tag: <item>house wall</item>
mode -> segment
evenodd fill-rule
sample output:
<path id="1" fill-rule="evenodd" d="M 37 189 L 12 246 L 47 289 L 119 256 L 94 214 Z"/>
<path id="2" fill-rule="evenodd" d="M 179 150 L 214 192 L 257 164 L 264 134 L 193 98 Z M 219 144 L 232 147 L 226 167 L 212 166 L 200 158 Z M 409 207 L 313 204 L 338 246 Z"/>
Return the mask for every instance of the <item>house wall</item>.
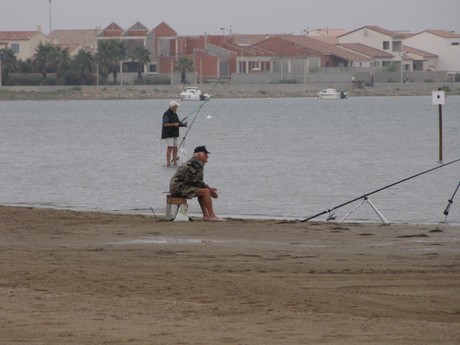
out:
<path id="1" fill-rule="evenodd" d="M 158 60 L 159 62 L 159 69 L 158 73 L 163 74 L 169 74 L 175 71 L 174 70 L 175 61 L 174 57 L 168 56 L 160 56 Z"/>
<path id="2" fill-rule="evenodd" d="M 219 71 L 219 58 L 213 55 L 208 54 L 204 55 L 195 55 L 195 70 L 197 77 L 199 81 L 214 78 L 218 75 Z"/>
<path id="3" fill-rule="evenodd" d="M 393 54 L 392 38 L 387 35 L 366 28 L 362 28 L 362 29 L 355 31 L 345 35 L 339 37 L 339 43 L 360 43 L 374 48 L 380 50 Z M 390 41 L 389 49 L 385 50 L 383 48 L 383 41 Z"/>
<path id="4" fill-rule="evenodd" d="M 19 53 L 16 54 L 16 57 L 24 61 L 27 59 L 31 58 L 35 55 L 37 46 L 41 43 L 45 44 L 50 41 L 43 33 L 39 33 L 28 40 L 22 40 L 12 41 L 8 42 L 8 48 L 11 48 L 11 44 L 19 44 Z"/>
<path id="5" fill-rule="evenodd" d="M 438 55 L 436 71 L 445 71 L 456 72 L 460 71 L 460 45 L 451 46 L 451 40 L 444 38 L 425 32 L 424 32 L 408 38 L 404 40 L 404 44 L 412 47 Z M 460 38 L 453 41 L 460 41 Z"/>

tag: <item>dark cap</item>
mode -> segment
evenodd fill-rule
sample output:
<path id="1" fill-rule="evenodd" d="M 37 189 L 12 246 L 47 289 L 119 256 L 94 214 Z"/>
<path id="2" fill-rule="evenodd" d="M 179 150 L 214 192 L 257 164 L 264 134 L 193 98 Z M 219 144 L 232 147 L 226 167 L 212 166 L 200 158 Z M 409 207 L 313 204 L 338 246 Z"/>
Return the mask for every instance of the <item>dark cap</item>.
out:
<path id="1" fill-rule="evenodd" d="M 199 146 L 194 149 L 194 153 L 203 152 L 208 153 L 206 154 L 210 154 L 209 150 L 208 152 L 205 146 Z"/>

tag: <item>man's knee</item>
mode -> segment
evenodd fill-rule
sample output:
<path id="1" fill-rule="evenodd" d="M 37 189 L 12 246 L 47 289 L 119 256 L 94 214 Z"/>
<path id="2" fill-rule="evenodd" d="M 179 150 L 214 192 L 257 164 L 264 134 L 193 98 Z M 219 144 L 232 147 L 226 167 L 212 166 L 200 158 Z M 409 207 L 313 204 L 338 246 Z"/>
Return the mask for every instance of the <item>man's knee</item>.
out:
<path id="1" fill-rule="evenodd" d="M 199 188 L 196 193 L 198 197 L 199 196 L 203 196 L 207 197 L 208 196 L 210 197 L 211 195 L 210 190 L 207 188 Z"/>

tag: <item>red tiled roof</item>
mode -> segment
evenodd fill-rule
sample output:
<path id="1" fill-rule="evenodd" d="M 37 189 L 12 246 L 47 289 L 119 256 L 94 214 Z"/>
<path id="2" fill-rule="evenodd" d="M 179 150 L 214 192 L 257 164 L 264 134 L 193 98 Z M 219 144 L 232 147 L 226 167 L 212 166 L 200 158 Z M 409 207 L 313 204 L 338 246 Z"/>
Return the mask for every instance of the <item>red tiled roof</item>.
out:
<path id="1" fill-rule="evenodd" d="M 338 47 L 353 51 L 357 53 L 362 54 L 368 57 L 375 58 L 392 58 L 393 56 L 392 54 L 370 47 L 361 43 L 342 43 L 337 45 Z"/>
<path id="2" fill-rule="evenodd" d="M 460 34 L 456 34 L 456 33 L 451 31 L 441 30 L 428 29 L 423 32 L 426 32 L 443 38 L 460 38 Z"/>
<path id="3" fill-rule="evenodd" d="M 292 39 L 292 37 L 280 38 L 282 37 L 270 37 L 254 45 L 253 47 L 258 47 L 270 52 L 268 55 L 273 55 L 296 56 L 306 56 L 304 55 L 313 56 L 319 56 L 320 54 L 315 50 L 305 45 L 299 44 Z"/>
<path id="4" fill-rule="evenodd" d="M 293 36 L 287 39 L 292 41 L 296 43 L 314 50 L 318 52 L 322 55 L 333 55 L 346 60 L 351 61 L 366 61 L 370 59 L 362 55 L 339 48 L 337 46 L 315 39 L 305 36 Z"/>
<path id="5" fill-rule="evenodd" d="M 251 45 L 255 44 L 264 40 L 271 37 L 278 37 L 283 38 L 288 37 L 293 35 L 291 34 L 231 34 L 231 39 L 234 44 L 239 45 L 245 45 L 243 46 Z"/>
<path id="6" fill-rule="evenodd" d="M 422 56 L 426 58 L 433 58 L 438 57 L 438 55 L 431 53 L 427 52 L 414 48 L 404 45 L 403 48 L 404 51 L 408 53 L 411 53 L 416 54 Z"/>
<path id="7" fill-rule="evenodd" d="M 53 30 L 48 36 L 51 42 L 51 43 L 55 44 L 72 46 L 73 45 L 78 45 L 82 47 L 87 48 L 95 49 L 96 37 L 96 29 L 87 29 L 85 30 Z"/>
<path id="8" fill-rule="evenodd" d="M 351 33 L 365 29 L 367 29 L 386 35 L 392 37 L 402 37 L 405 35 L 407 35 L 407 33 L 403 33 L 396 31 L 392 31 L 385 29 L 382 28 L 378 26 L 374 26 L 368 25 L 369 26 L 364 26 L 354 30 L 350 31 L 349 32 L 339 36 L 337 37 L 341 37 Z"/>
<path id="9" fill-rule="evenodd" d="M 5 40 L 28 40 L 41 32 L 37 31 L 0 31 L 0 39 Z"/>

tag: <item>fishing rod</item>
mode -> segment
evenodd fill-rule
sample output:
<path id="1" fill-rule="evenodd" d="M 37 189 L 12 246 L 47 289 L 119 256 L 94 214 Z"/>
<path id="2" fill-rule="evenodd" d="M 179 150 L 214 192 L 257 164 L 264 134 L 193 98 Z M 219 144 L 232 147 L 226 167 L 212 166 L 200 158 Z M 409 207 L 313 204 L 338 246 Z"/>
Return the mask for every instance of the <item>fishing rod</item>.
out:
<path id="1" fill-rule="evenodd" d="M 204 105 L 210 101 L 210 99 L 209 99 L 205 101 L 188 115 L 179 122 L 185 126 L 188 124 L 183 122 L 190 116 L 195 113 L 196 113 L 192 120 L 190 125 L 188 127 L 187 125 L 187 130 L 182 139 L 180 143 L 179 148 L 182 147 L 188 134 L 196 119 L 198 114 L 199 114 Z"/>
<path id="2" fill-rule="evenodd" d="M 203 101 L 201 105 L 194 109 L 193 111 L 180 121 L 181 124 L 190 116 L 195 113 L 196 113 L 191 122 L 189 126 L 187 126 L 187 130 L 184 135 L 179 145 L 179 150 L 184 146 L 186 137 L 187 136 L 195 121 L 197 117 L 204 105 L 208 103 L 212 98 L 213 97 L 209 97 L 207 100 Z M 212 93 L 213 89 L 214 90 L 218 83 L 216 82 L 209 92 Z M 187 124 L 183 125 L 186 126 L 186 125 Z"/>
<path id="3" fill-rule="evenodd" d="M 447 217 L 449 213 L 450 208 L 453 202 L 453 200 L 460 186 L 460 182 L 459 182 L 452 196 L 448 201 L 448 204 L 446 208 L 443 213 L 445 215 L 445 219 L 444 222 L 446 222 L 447 218 Z"/>
<path id="4" fill-rule="evenodd" d="M 326 210 L 313 216 L 306 218 L 300 222 L 305 222 L 312 219 L 324 214 L 329 213 L 332 211 L 342 207 L 358 200 L 364 199 L 365 201 L 371 195 L 401 183 L 414 178 L 443 167 L 447 166 L 456 162 L 460 161 L 460 158 L 455 160 L 441 165 L 427 170 L 409 177 L 403 179 L 391 184 L 378 189 L 373 191 L 369 193 L 363 194 L 362 196 L 358 197 L 346 202 L 332 208 Z"/>

